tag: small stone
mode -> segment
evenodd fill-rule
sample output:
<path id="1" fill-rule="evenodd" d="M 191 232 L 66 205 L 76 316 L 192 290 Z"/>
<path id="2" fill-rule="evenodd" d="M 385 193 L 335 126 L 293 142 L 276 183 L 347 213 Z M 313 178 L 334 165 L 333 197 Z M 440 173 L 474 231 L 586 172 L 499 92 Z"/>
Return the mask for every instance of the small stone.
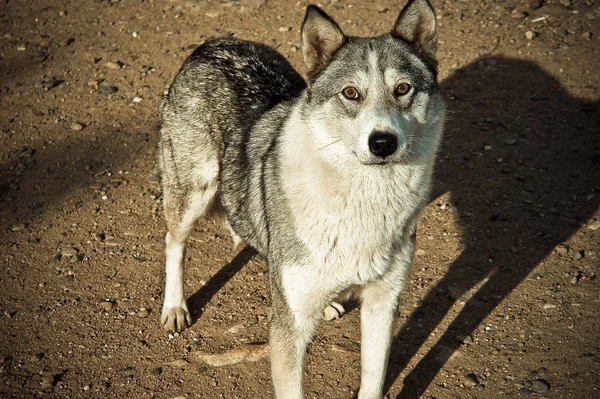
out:
<path id="1" fill-rule="evenodd" d="M 106 300 L 99 303 L 99 306 L 106 311 L 109 311 L 113 309 L 115 305 L 116 305 L 114 301 L 110 300 Z"/>
<path id="2" fill-rule="evenodd" d="M 227 330 L 227 333 L 233 334 L 237 334 L 237 333 L 244 328 L 243 324 L 238 324 L 233 326 Z"/>
<path id="3" fill-rule="evenodd" d="M 140 308 L 137 313 L 137 316 L 141 318 L 145 318 L 149 316 L 150 314 L 150 310 L 144 307 L 142 308 Z"/>
<path id="4" fill-rule="evenodd" d="M 27 49 L 26 45 L 20 43 L 19 45 L 18 43 L 16 47 L 18 51 L 26 51 Z"/>
<path id="5" fill-rule="evenodd" d="M 462 381 L 465 386 L 471 388 L 476 386 L 480 384 L 479 383 L 477 376 L 475 375 L 477 374 L 471 373 L 462 378 Z"/>
<path id="6" fill-rule="evenodd" d="M 533 40 L 537 35 L 537 33 L 533 31 L 527 31 L 525 34 L 526 38 L 529 40 Z"/>
<path id="7" fill-rule="evenodd" d="M 71 247 L 69 247 L 62 249 L 60 253 L 61 255 L 61 256 L 69 258 L 73 257 L 77 257 L 78 253 L 78 252 L 75 248 Z"/>
<path id="8" fill-rule="evenodd" d="M 513 145 L 517 142 L 516 141 L 515 139 L 509 139 L 505 140 L 505 143 L 509 145 Z"/>
<path id="9" fill-rule="evenodd" d="M 215 10 L 211 10 L 207 12 L 206 11 L 205 16 L 206 16 L 210 18 L 216 18 L 221 14 L 217 11 Z"/>
<path id="10" fill-rule="evenodd" d="M 88 187 L 94 190 L 98 190 L 102 189 L 103 185 L 103 183 L 99 182 L 89 183 Z"/>
<path id="11" fill-rule="evenodd" d="M 136 370 L 132 367 L 125 367 L 116 371 L 117 374 L 121 376 L 124 380 L 128 382 L 133 380 L 135 371 Z"/>
<path id="12" fill-rule="evenodd" d="M 573 260 L 578 261 L 584 258 L 585 256 L 585 252 L 582 250 L 578 251 L 576 251 L 573 255 Z"/>
<path id="13" fill-rule="evenodd" d="M 532 382 L 532 386 L 531 387 L 532 391 L 536 393 L 541 394 L 548 392 L 550 390 L 550 386 L 548 382 L 544 380 L 536 380 Z"/>
<path id="14" fill-rule="evenodd" d="M 511 18 L 516 19 L 523 19 L 527 17 L 527 15 L 525 12 L 515 9 L 511 12 Z"/>
<path id="15" fill-rule="evenodd" d="M 18 224 L 16 224 L 11 227 L 11 231 L 16 232 L 24 230 L 26 226 L 22 223 Z"/>
<path id="16" fill-rule="evenodd" d="M 526 388 L 521 388 L 519 391 L 519 396 L 523 398 L 527 398 L 531 397 L 532 393 L 532 392 L 530 389 Z"/>
<path id="17" fill-rule="evenodd" d="M 104 64 L 106 68 L 115 70 L 118 69 L 122 68 L 123 64 L 120 62 L 111 62 L 109 61 Z"/>
<path id="18" fill-rule="evenodd" d="M 585 40 L 586 39 L 590 40 L 592 37 L 592 33 L 588 31 L 584 32 L 583 31 L 582 36 Z"/>
<path id="19" fill-rule="evenodd" d="M 569 35 L 569 33 L 567 29 L 561 28 L 557 30 L 557 32 L 559 35 L 560 36 L 565 37 Z"/>
<path id="20" fill-rule="evenodd" d="M 162 374 L 164 370 L 164 367 L 162 366 L 160 367 L 158 367 L 151 370 L 151 375 L 157 376 Z"/>
<path id="21" fill-rule="evenodd" d="M 542 7 L 544 4 L 543 0 L 529 0 L 528 3 L 529 8 L 532 10 L 536 10 Z"/>
<path id="22" fill-rule="evenodd" d="M 59 80 L 54 77 L 49 77 L 51 78 L 46 78 L 39 82 L 36 82 L 35 87 L 42 88 L 48 90 L 49 90 L 60 85 L 63 81 Z"/>
<path id="23" fill-rule="evenodd" d="M 152 175 L 154 176 L 150 176 L 147 180 L 149 183 L 158 184 L 162 181 L 161 180 L 160 176 L 156 175 Z"/>
<path id="24" fill-rule="evenodd" d="M 74 131 L 81 131 L 84 127 L 84 125 L 80 123 L 73 123 L 70 125 L 70 129 Z"/>
<path id="25" fill-rule="evenodd" d="M 178 359 L 173 361 L 168 364 L 170 367 L 181 368 L 187 367 L 186 366 L 190 363 L 185 359 Z"/>
<path id="26" fill-rule="evenodd" d="M 133 98 L 132 101 L 134 103 L 138 103 L 142 101 L 143 99 L 141 97 L 137 97 L 137 96 Z"/>
<path id="27" fill-rule="evenodd" d="M 287 32 L 291 31 L 292 28 L 287 26 L 283 26 L 278 29 L 279 32 Z"/>
<path id="28" fill-rule="evenodd" d="M 463 340 L 462 342 L 465 344 L 472 344 L 473 342 L 473 338 L 469 335 L 467 335 Z"/>
<path id="29" fill-rule="evenodd" d="M 558 254 L 562 256 L 567 255 L 569 251 L 569 247 L 568 246 L 563 244 L 559 244 L 555 249 L 557 253 Z"/>
<path id="30" fill-rule="evenodd" d="M 599 219 L 592 222 L 587 225 L 587 228 L 594 231 L 598 230 L 600 227 L 600 219 Z"/>
<path id="31" fill-rule="evenodd" d="M 99 86 L 98 89 L 98 93 L 103 94 L 110 94 L 114 93 L 118 91 L 118 87 L 114 86 Z"/>
<path id="32" fill-rule="evenodd" d="M 570 7 L 572 6 L 571 1 L 572 0 L 559 0 L 559 3 L 565 7 Z"/>
<path id="33" fill-rule="evenodd" d="M 107 237 L 103 242 L 105 245 L 110 246 L 119 246 L 125 244 L 125 240 L 121 238 L 115 237 Z"/>

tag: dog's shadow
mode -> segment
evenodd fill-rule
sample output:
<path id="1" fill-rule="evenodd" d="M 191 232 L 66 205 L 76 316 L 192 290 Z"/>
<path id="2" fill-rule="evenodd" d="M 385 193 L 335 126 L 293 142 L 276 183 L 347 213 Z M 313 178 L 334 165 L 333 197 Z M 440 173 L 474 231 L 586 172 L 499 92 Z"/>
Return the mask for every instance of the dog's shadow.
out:
<path id="1" fill-rule="evenodd" d="M 420 348 L 448 313 L 457 298 L 479 284 L 481 286 L 465 305 L 436 343 L 408 374 L 398 398 L 408 399 L 420 397 L 449 358 L 460 345 L 460 338 L 471 334 L 494 309 L 558 245 L 571 237 L 598 209 L 600 197 L 594 190 L 600 180 L 599 103 L 587 103 L 569 95 L 557 81 L 532 62 L 489 56 L 456 71 L 441 84 L 448 101 L 448 117 L 443 147 L 437 163 L 433 199 L 448 191 L 457 213 L 465 249 L 450 266 L 448 272 L 429 292 L 419 310 L 414 312 L 395 337 L 390 358 L 386 387 L 387 391 Z"/>
<path id="2" fill-rule="evenodd" d="M 221 268 L 207 283 L 187 299 L 188 304 L 192 318 L 192 323 L 195 324 L 201 316 L 203 309 L 220 289 L 258 253 L 253 247 L 246 246 L 228 263 Z"/>

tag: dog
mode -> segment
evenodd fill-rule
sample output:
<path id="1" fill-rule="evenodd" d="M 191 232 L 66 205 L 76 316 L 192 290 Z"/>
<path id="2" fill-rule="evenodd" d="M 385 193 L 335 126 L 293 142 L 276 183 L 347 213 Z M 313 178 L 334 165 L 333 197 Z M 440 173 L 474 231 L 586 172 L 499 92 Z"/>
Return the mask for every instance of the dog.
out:
<path id="1" fill-rule="evenodd" d="M 358 398 L 381 398 L 399 297 L 410 270 L 415 242 L 417 217 L 428 200 L 434 164 L 444 125 L 444 106 L 437 82 L 437 33 L 435 12 L 427 0 L 408 0 L 389 34 L 368 38 L 346 36 L 336 22 L 315 5 L 308 6 L 301 30 L 302 51 L 307 70 L 305 81 L 280 53 L 262 44 L 230 38 L 210 39 L 196 49 L 182 65 L 160 106 L 159 158 L 166 223 L 166 283 L 161 321 L 166 330 L 179 331 L 192 324 L 183 289 L 183 258 L 185 243 L 196 221 L 210 210 L 223 214 L 235 243 L 243 242 L 257 250 L 268 262 L 273 314 L 269 334 L 272 378 L 277 398 L 302 398 L 303 365 L 305 353 L 319 320 L 344 313 L 340 300 L 354 295 L 361 303 L 361 382 Z"/>

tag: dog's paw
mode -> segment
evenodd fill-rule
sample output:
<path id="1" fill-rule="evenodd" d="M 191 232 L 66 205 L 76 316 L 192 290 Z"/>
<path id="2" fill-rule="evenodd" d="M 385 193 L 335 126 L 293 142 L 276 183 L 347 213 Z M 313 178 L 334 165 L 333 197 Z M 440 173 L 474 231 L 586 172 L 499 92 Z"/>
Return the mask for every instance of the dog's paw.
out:
<path id="1" fill-rule="evenodd" d="M 329 321 L 340 318 L 346 311 L 342 304 L 341 304 L 337 302 L 331 302 L 323 311 L 323 319 L 327 321 Z"/>
<path id="2" fill-rule="evenodd" d="M 179 332 L 191 326 L 192 322 L 191 315 L 188 309 L 186 304 L 181 306 L 169 307 L 164 307 L 162 311 L 161 319 L 161 323 L 164 329 L 173 332 Z"/>

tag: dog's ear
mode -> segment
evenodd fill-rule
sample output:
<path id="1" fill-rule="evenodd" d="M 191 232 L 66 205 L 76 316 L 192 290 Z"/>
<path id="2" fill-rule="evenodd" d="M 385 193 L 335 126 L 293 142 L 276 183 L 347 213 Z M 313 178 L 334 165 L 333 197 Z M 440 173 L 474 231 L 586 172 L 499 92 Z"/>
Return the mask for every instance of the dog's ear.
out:
<path id="1" fill-rule="evenodd" d="M 316 6 L 310 5 L 307 9 L 306 15 L 301 30 L 302 46 L 304 61 L 307 67 L 307 72 L 309 77 L 316 75 L 322 68 L 328 64 L 335 53 L 342 45 L 346 43 L 347 39 L 336 22 Z"/>
<path id="2" fill-rule="evenodd" d="M 437 48 L 437 25 L 434 11 L 428 0 L 409 0 L 408 4 L 403 8 L 396 21 L 391 33 L 395 37 L 414 45 L 431 57 L 435 55 Z"/>

